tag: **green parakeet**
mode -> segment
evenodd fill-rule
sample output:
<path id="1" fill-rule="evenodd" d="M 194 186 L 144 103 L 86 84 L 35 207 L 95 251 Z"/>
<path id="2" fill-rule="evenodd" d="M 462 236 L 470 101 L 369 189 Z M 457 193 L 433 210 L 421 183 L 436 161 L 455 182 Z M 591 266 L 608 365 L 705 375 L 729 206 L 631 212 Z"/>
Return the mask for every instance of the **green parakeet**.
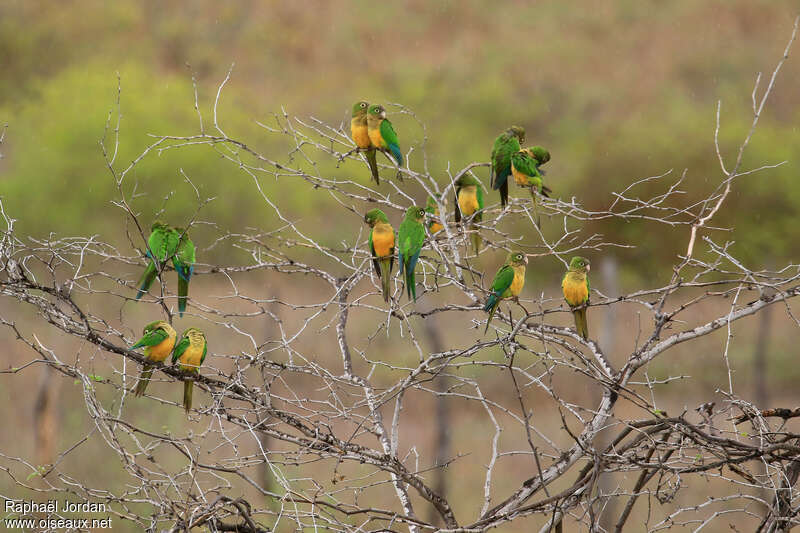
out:
<path id="1" fill-rule="evenodd" d="M 186 308 L 189 283 L 192 276 L 196 260 L 195 255 L 195 248 L 194 244 L 189 237 L 188 232 L 183 228 L 174 228 L 180 237 L 180 240 L 175 253 L 172 258 L 174 267 L 178 274 L 178 306 L 179 314 L 181 318 Z"/>
<path id="2" fill-rule="evenodd" d="M 587 307 L 589 303 L 590 293 L 590 287 L 588 277 L 588 273 L 590 270 L 590 260 L 577 256 L 570 260 L 569 268 L 563 277 L 562 282 L 562 290 L 566 301 L 573 311 L 575 321 L 576 329 L 585 340 L 589 339 L 587 317 Z"/>
<path id="3" fill-rule="evenodd" d="M 541 194 L 546 197 L 549 197 L 550 189 L 544 185 L 542 180 L 543 174 L 538 167 L 549 161 L 550 155 L 547 150 L 539 146 L 522 149 L 511 156 L 511 164 L 512 174 L 517 185 L 521 187 L 529 188 L 532 199 L 533 208 L 536 215 L 537 223 L 537 227 L 539 224 L 539 218 L 536 199 L 536 193 Z"/>
<path id="4" fill-rule="evenodd" d="M 489 312 L 489 316 L 484 333 L 486 333 L 498 306 L 501 300 L 506 298 L 519 296 L 524 286 L 525 280 L 526 266 L 528 262 L 527 256 L 523 253 L 518 251 L 509 253 L 503 266 L 498 270 L 493 281 L 487 301 L 484 307 L 484 311 Z"/>
<path id="5" fill-rule="evenodd" d="M 130 350 L 134 350 L 140 347 L 144 347 L 144 355 L 148 360 L 156 362 L 163 362 L 170 354 L 173 350 L 176 340 L 177 333 L 169 323 L 164 321 L 155 321 L 146 325 L 143 331 L 143 337 L 132 346 Z M 135 396 L 141 396 L 145 391 L 153 372 L 153 365 L 145 364 L 142 369 L 137 385 L 134 391 Z"/>
<path id="6" fill-rule="evenodd" d="M 148 249 L 146 255 L 150 260 L 138 284 L 139 288 L 135 300 L 139 300 L 144 294 L 148 292 L 160 269 L 163 269 L 165 264 L 174 254 L 178 245 L 180 235 L 172 228 L 160 221 L 155 221 L 151 227 L 151 231 L 148 241 Z"/>
<path id="7" fill-rule="evenodd" d="M 478 180 L 469 174 L 463 174 L 455 183 L 456 208 L 455 213 L 455 218 L 456 222 L 460 222 L 464 218 L 472 217 L 472 221 L 469 226 L 468 229 L 476 254 L 478 253 L 481 243 L 481 237 L 478 230 L 473 223 L 482 221 L 482 211 L 484 207 L 483 190 Z"/>
<path id="8" fill-rule="evenodd" d="M 365 155 L 371 172 L 372 177 L 379 186 L 379 176 L 376 157 L 376 147 L 373 145 L 368 132 L 368 121 L 367 117 L 369 105 L 366 101 L 355 102 L 352 109 L 351 128 L 351 136 L 358 148 L 365 151 Z"/>
<path id="9" fill-rule="evenodd" d="M 387 151 L 391 153 L 400 168 L 403 164 L 403 156 L 399 146 L 399 141 L 390 121 L 386 117 L 386 110 L 380 105 L 374 104 L 369 106 L 367 118 L 368 122 L 368 134 L 372 144 L 383 151 Z M 400 172 L 397 177 L 401 177 Z"/>
<path id="10" fill-rule="evenodd" d="M 492 188 L 500 191 L 501 204 L 504 208 L 507 203 L 508 197 L 508 176 L 511 175 L 511 156 L 521 150 L 521 144 L 525 138 L 525 129 L 519 126 L 511 126 L 510 128 L 499 135 L 494 142 L 491 158 L 491 180 Z"/>
<path id="11" fill-rule="evenodd" d="M 374 209 L 365 214 L 365 222 L 370 226 L 371 230 L 369 236 L 369 248 L 373 263 L 376 273 L 381 280 L 383 298 L 387 302 L 389 301 L 390 285 L 390 278 L 394 260 L 395 242 L 395 233 L 384 212 L 379 209 Z"/>
<path id="12" fill-rule="evenodd" d="M 416 302 L 415 273 L 415 267 L 421 251 L 425 236 L 425 232 L 422 222 L 426 213 L 424 209 L 416 206 L 412 206 L 407 209 L 404 219 L 399 228 L 398 237 L 399 271 L 401 277 L 405 271 L 405 280 L 408 297 Z"/>
<path id="13" fill-rule="evenodd" d="M 197 374 L 207 354 L 207 345 L 204 333 L 193 327 L 186 330 L 175 347 L 172 357 L 173 364 L 178 363 L 181 370 L 187 372 Z M 191 410 L 192 403 L 193 379 L 185 379 L 184 384 L 183 404 L 187 413 Z"/>

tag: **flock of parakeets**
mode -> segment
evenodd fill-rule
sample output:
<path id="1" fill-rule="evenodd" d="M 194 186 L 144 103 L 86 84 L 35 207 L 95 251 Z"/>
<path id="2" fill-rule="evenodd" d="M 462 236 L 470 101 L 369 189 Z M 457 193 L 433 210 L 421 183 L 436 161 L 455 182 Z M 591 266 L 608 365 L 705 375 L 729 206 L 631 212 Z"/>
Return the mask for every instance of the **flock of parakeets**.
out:
<path id="1" fill-rule="evenodd" d="M 365 222 L 370 228 L 368 243 L 374 269 L 381 282 L 381 291 L 385 302 L 389 301 L 391 276 L 397 251 L 400 276 L 404 279 L 408 299 L 416 301 L 415 269 L 428 231 L 431 236 L 443 229 L 437 198 L 429 197 L 425 208 L 412 206 L 407 209 L 397 235 L 383 210 L 374 209 L 365 214 Z M 512 126 L 496 138 L 491 155 L 491 188 L 499 191 L 502 208 L 508 203 L 508 177 L 513 176 L 516 185 L 529 189 L 538 226 L 537 195 L 548 197 L 551 191 L 543 182 L 543 171 L 539 168 L 550 160 L 550 153 L 540 145 L 522 149 L 526 132 L 521 126 Z M 171 259 L 178 276 L 178 310 L 181 318 L 185 310 L 189 283 L 194 269 L 195 247 L 185 229 L 170 226 L 158 221 L 152 224 L 146 255 L 149 263 L 139 282 L 136 301 L 143 297 Z M 188 328 L 178 340 L 177 332 L 167 321 L 156 321 L 145 326 L 143 336 L 131 349 L 143 348 L 147 362 L 162 363 L 171 353 L 173 364 L 178 364 L 184 372 L 197 373 L 206 356 L 207 346 L 204 334 L 198 328 Z M 397 135 L 382 106 L 359 100 L 352 108 L 351 135 L 358 151 L 364 153 L 373 180 L 380 185 L 377 151 L 385 153 L 401 167 L 404 161 Z M 455 183 L 455 221 L 466 223 L 476 255 L 480 251 L 481 237 L 475 224 L 482 221 L 485 207 L 482 183 L 471 174 L 463 173 Z M 518 298 L 524 286 L 528 255 L 518 251 L 512 251 L 494 277 L 484 309 L 489 314 L 484 335 L 501 301 L 508 298 Z M 573 312 L 577 333 L 588 341 L 586 310 L 589 303 L 590 289 L 587 275 L 590 269 L 590 262 L 582 257 L 573 257 L 562 280 L 563 296 Z M 144 393 L 153 372 L 153 364 L 144 364 L 134 391 L 137 397 Z M 187 412 L 191 409 L 193 380 L 185 379 L 183 404 Z"/>
<path id="2" fill-rule="evenodd" d="M 399 274 L 404 277 L 408 298 L 416 301 L 416 292 L 414 270 L 425 239 L 423 221 L 428 213 L 427 229 L 432 236 L 443 229 L 437 199 L 429 196 L 425 209 L 415 206 L 409 207 L 396 235 L 385 213 L 379 209 L 374 209 L 365 214 L 365 221 L 370 227 L 369 248 L 376 274 L 380 278 L 383 298 L 388 302 L 391 275 L 396 247 L 399 261 Z M 516 185 L 529 189 L 538 226 L 539 219 L 536 203 L 537 194 L 547 197 L 553 191 L 543 183 L 543 171 L 539 168 L 550 160 L 550 152 L 541 146 L 521 147 L 525 140 L 525 129 L 519 126 L 512 126 L 495 139 L 491 155 L 491 187 L 500 193 L 501 206 L 505 207 L 508 201 L 508 177 L 513 176 Z M 374 181 L 380 184 L 376 156 L 377 151 L 389 153 L 399 166 L 403 161 L 397 135 L 382 106 L 359 100 L 352 108 L 351 136 L 359 150 L 364 152 Z M 476 254 L 480 252 L 481 236 L 475 225 L 483 220 L 484 200 L 482 183 L 472 175 L 464 173 L 455 181 L 455 222 L 465 222 Z M 577 332 L 588 341 L 586 311 L 589 301 L 590 289 L 587 275 L 590 269 L 590 262 L 582 257 L 573 257 L 562 279 L 562 289 L 565 300 L 573 311 Z M 484 310 L 489 313 L 485 334 L 502 299 L 518 297 L 523 289 L 528 258 L 524 253 L 515 251 L 509 254 L 504 264 L 495 275 Z"/>

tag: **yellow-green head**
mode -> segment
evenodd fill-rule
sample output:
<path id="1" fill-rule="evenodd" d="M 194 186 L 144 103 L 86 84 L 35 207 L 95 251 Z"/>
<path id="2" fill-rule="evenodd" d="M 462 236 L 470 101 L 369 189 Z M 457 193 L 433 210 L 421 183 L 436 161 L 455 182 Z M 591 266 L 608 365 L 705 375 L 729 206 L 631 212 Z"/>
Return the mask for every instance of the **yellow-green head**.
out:
<path id="1" fill-rule="evenodd" d="M 369 106 L 368 102 L 364 101 L 359 101 L 354 104 L 352 108 L 352 117 L 355 118 L 363 117 L 366 118 L 367 113 Z"/>
<path id="2" fill-rule="evenodd" d="M 507 264 L 514 266 L 522 266 L 528 264 L 528 259 L 526 254 L 522 252 L 518 251 L 513 251 L 508 254 L 507 259 Z"/>
<path id="3" fill-rule="evenodd" d="M 388 218 L 382 210 L 378 209 L 373 209 L 366 213 L 365 218 L 364 216 L 365 223 L 371 227 L 374 227 L 375 224 L 379 222 L 388 223 Z"/>
<path id="4" fill-rule="evenodd" d="M 571 258 L 569 265 L 569 270 L 585 274 L 590 271 L 590 261 L 584 257 L 576 256 Z"/>

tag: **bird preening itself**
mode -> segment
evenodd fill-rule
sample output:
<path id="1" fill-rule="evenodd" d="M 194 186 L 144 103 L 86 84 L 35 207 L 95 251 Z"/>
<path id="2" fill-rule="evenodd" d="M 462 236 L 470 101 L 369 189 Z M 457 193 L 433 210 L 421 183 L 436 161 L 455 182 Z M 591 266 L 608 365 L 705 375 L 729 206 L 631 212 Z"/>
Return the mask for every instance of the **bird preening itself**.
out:
<path id="1" fill-rule="evenodd" d="M 146 325 L 143 331 L 143 337 L 132 346 L 130 350 L 134 350 L 140 347 L 144 347 L 144 352 L 145 358 L 151 361 L 159 363 L 164 361 L 172 352 L 176 342 L 177 333 L 171 325 L 164 321 L 155 321 Z M 135 396 L 143 396 L 153 372 L 153 365 L 148 364 L 144 364 L 134 391 Z"/>
<path id="2" fill-rule="evenodd" d="M 173 257 L 180 241 L 180 235 L 175 229 L 160 221 L 155 221 L 151 227 L 151 232 L 148 238 L 148 248 L 145 256 L 150 260 L 138 284 L 139 288 L 135 300 L 139 300 L 144 294 L 148 292 L 153 282 L 159 273 L 163 270 L 166 263 L 169 259 Z"/>
<path id="3" fill-rule="evenodd" d="M 174 267 L 178 275 L 178 305 L 179 315 L 182 316 L 186 308 L 186 303 L 188 292 L 189 283 L 194 270 L 195 256 L 195 248 L 194 244 L 189 237 L 187 231 L 183 228 L 175 228 L 175 231 L 179 233 L 180 239 L 176 251 L 172 258 Z"/>
<path id="4" fill-rule="evenodd" d="M 498 271 L 495 276 L 491 287 L 489 296 L 483 310 L 489 313 L 484 334 L 486 333 L 498 306 L 501 300 L 510 297 L 516 298 L 521 294 L 525 281 L 526 266 L 528 262 L 526 254 L 518 251 L 509 253 L 504 264 Z"/>
<path id="5" fill-rule="evenodd" d="M 551 189 L 543 184 L 543 174 L 539 167 L 550 160 L 550 152 L 540 146 L 534 146 L 522 149 L 511 156 L 511 169 L 516 185 L 522 187 L 529 188 L 532 200 L 533 209 L 536 217 L 537 226 L 539 226 L 539 218 L 537 206 L 536 193 L 549 198 Z"/>
<path id="6" fill-rule="evenodd" d="M 588 259 L 579 256 L 575 256 L 570 260 L 569 267 L 562 280 L 562 289 L 565 300 L 572 310 L 574 317 L 577 332 L 586 340 L 589 339 L 587 317 L 587 307 L 589 303 L 590 291 L 588 276 L 590 269 L 590 263 Z"/>
<path id="7" fill-rule="evenodd" d="M 499 190 L 500 194 L 502 207 L 506 206 L 508 199 L 508 178 L 511 173 L 511 156 L 521 150 L 521 144 L 525 139 L 525 129 L 519 126 L 512 126 L 499 135 L 495 140 L 491 156 L 491 185 L 494 190 Z"/>
<path id="8" fill-rule="evenodd" d="M 352 109 L 351 128 L 351 136 L 356 145 L 360 150 L 364 150 L 366 159 L 371 172 L 372 179 L 376 182 L 376 186 L 380 184 L 376 155 L 376 147 L 371 141 L 368 129 L 368 114 L 369 104 L 365 101 L 359 101 L 354 104 Z"/>
<path id="9" fill-rule="evenodd" d="M 413 299 L 416 303 L 415 268 L 421 251 L 425 236 L 425 231 L 422 222 L 426 214 L 425 209 L 417 206 L 412 206 L 407 209 L 404 219 L 399 228 L 398 237 L 399 271 L 401 276 L 405 273 L 406 288 L 409 300 Z"/>
<path id="10" fill-rule="evenodd" d="M 207 354 L 207 345 L 205 337 L 202 331 L 197 328 L 191 327 L 184 332 L 174 349 L 172 357 L 173 364 L 177 363 L 182 371 L 190 373 L 197 374 Z M 192 404 L 193 383 L 194 379 L 187 377 L 184 381 L 183 405 L 187 413 L 191 410 Z"/>
<path id="11" fill-rule="evenodd" d="M 389 302 L 390 284 L 390 277 L 394 262 L 395 242 L 395 233 L 384 212 L 379 209 L 374 209 L 365 214 L 365 222 L 371 229 L 369 235 L 369 248 L 374 268 L 377 275 L 381 279 L 382 294 L 385 302 Z"/>

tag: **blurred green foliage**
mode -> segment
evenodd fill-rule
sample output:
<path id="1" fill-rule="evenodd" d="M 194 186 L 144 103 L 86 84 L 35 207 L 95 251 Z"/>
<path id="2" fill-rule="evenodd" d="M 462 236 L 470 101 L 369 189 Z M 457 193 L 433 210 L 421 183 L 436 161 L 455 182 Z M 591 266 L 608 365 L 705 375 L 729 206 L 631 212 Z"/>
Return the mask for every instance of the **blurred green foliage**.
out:
<path id="1" fill-rule="evenodd" d="M 236 65 L 219 107 L 225 131 L 280 161 L 287 159 L 287 148 L 254 123 L 285 107 L 290 114 L 318 117 L 338 126 L 356 99 L 404 103 L 427 125 L 430 169 L 444 180 L 448 163 L 453 170 L 488 157 L 494 135 L 513 122 L 527 127 L 529 142 L 548 146 L 554 158 L 547 166 L 550 185 L 564 200 L 574 196 L 591 210 L 608 207 L 615 192 L 637 179 L 672 171 L 670 181 L 687 169 L 682 202 L 696 201 L 715 188 L 722 178 L 713 143 L 717 99 L 722 101 L 720 142 L 729 169 L 752 118 L 750 96 L 757 71 L 763 73 L 762 90 L 790 35 L 794 13 L 792 5 L 764 0 L 645 2 L 621 1 L 583 8 L 554 1 L 503 5 L 478 1 L 423 2 L 281 3 L 196 1 L 188 5 L 148 1 L 60 3 L 12 0 L 0 4 L 0 50 L 4 51 L 4 72 L 0 80 L 0 121 L 10 124 L 0 161 L 0 191 L 21 229 L 37 235 L 97 232 L 110 240 L 122 236 L 124 214 L 110 203 L 118 196 L 98 146 L 111 110 L 115 109 L 117 72 L 122 78 L 122 128 L 117 167 L 125 166 L 155 139 L 147 134 L 197 134 L 190 69 L 196 73 L 206 127 L 217 86 L 233 61 Z M 739 179 L 715 225 L 734 229 L 714 239 L 738 241 L 734 251 L 758 266 L 765 255 L 776 263 L 798 255 L 796 162 L 791 159 L 800 146 L 796 129 L 798 61 L 789 59 L 744 160 L 744 170 L 788 160 L 782 167 Z M 201 195 L 218 197 L 201 215 L 230 229 L 250 226 L 270 230 L 274 215 L 256 193 L 251 179 L 208 147 L 191 147 L 148 156 L 128 178 L 125 191 L 145 193 L 133 202 L 146 222 L 165 204 L 171 221 L 190 217 L 197 205 L 193 190 L 182 178 L 181 169 L 201 188 Z M 636 248 L 616 251 L 630 270 L 645 276 L 662 274 L 685 248 L 688 229 L 617 220 L 587 224 L 586 233 L 602 233 L 608 241 L 637 244 Z M 302 183 L 264 184 L 285 212 L 315 227 L 332 199 Z M 318 230 L 331 244 L 356 233 L 358 219 L 342 218 Z M 422 131 L 406 114 L 392 117 L 404 148 L 422 142 Z M 643 198 L 664 190 L 665 183 L 649 183 L 636 191 Z M 346 168 L 325 167 L 325 172 L 358 175 L 352 164 Z M 418 155 L 411 164 L 422 169 Z"/>

